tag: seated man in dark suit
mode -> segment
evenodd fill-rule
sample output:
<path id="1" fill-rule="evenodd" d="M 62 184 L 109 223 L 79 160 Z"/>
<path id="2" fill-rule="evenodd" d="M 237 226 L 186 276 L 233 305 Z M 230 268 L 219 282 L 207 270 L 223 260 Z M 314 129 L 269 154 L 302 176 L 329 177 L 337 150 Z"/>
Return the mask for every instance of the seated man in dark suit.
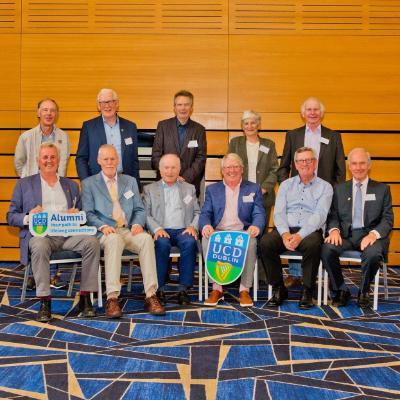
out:
<path id="1" fill-rule="evenodd" d="M 244 307 L 252 306 L 253 302 L 248 291 L 252 287 L 254 270 L 257 257 L 257 237 L 263 232 L 266 222 L 266 217 L 260 185 L 242 179 L 244 167 L 242 159 L 235 153 L 229 153 L 222 158 L 221 166 L 223 181 L 207 186 L 204 205 L 201 210 L 199 225 L 203 237 L 202 242 L 203 254 L 206 255 L 210 236 L 215 230 L 232 231 L 247 231 L 250 236 L 249 246 L 241 278 L 241 282 L 239 290 L 240 305 Z M 203 303 L 208 306 L 215 306 L 223 297 L 223 290 L 221 285 L 213 283 L 213 289 L 208 299 Z"/>
<path id="2" fill-rule="evenodd" d="M 172 246 L 176 246 L 180 249 L 179 270 L 179 279 L 178 300 L 179 304 L 190 304 L 190 299 L 187 293 L 187 289 L 193 286 L 197 249 L 197 236 L 198 222 L 200 211 L 194 186 L 186 182 L 178 180 L 180 169 L 180 158 L 174 154 L 166 154 L 161 157 L 159 166 L 162 179 L 144 187 L 144 204 L 147 212 L 146 223 L 148 229 L 154 235 L 158 282 L 159 287 L 157 295 L 162 304 L 166 302 L 165 287 L 170 261 L 169 255 Z"/>
<path id="3" fill-rule="evenodd" d="M 302 147 L 295 152 L 295 162 L 299 174 L 284 181 L 279 188 L 274 210 L 274 222 L 276 229 L 266 234 L 261 238 L 260 247 L 268 283 L 272 285 L 273 295 L 267 302 L 267 306 L 279 306 L 288 296 L 288 292 L 283 282 L 282 269 L 280 254 L 286 251 L 298 251 L 302 254 L 303 290 L 299 304 L 300 308 L 306 309 L 313 306 L 312 296 L 319 264 L 321 247 L 323 242 L 322 230 L 326 220 L 330 207 L 333 193 L 332 186 L 327 182 L 315 175 L 317 164 L 316 154 L 312 148 Z"/>
<path id="4" fill-rule="evenodd" d="M 181 90 L 174 95 L 174 107 L 175 117 L 165 120 L 159 122 L 156 131 L 152 152 L 152 168 L 158 171 L 160 158 L 164 154 L 174 154 L 178 155 L 181 161 L 181 169 L 179 179 L 194 185 L 198 197 L 200 192 L 200 184 L 204 176 L 207 153 L 206 135 L 204 126 L 190 119 L 193 109 L 193 94 L 185 90 Z"/>
<path id="5" fill-rule="evenodd" d="M 97 281 L 100 253 L 100 245 L 96 237 L 80 235 L 68 237 L 54 236 L 32 237 L 29 228 L 29 214 L 45 211 L 77 213 L 80 207 L 80 198 L 79 187 L 74 181 L 57 175 L 60 158 L 59 151 L 56 145 L 50 142 L 41 143 L 38 155 L 39 173 L 19 180 L 15 188 L 7 217 L 8 225 L 21 227 L 20 240 L 21 263 L 27 266 L 30 249 L 32 269 L 36 283 L 36 293 L 42 302 L 37 317 L 38 322 L 48 322 L 51 318 L 51 296 L 49 280 L 50 268 L 49 264 L 51 253 L 60 250 L 72 250 L 82 254 L 82 264 L 81 287 L 79 309 L 82 316 L 87 317 L 94 317 L 96 313 L 90 299 L 90 292 L 98 290 Z"/>
<path id="6" fill-rule="evenodd" d="M 384 260 L 388 250 L 389 242 L 389 235 L 392 229 L 394 220 L 390 189 L 388 185 L 369 179 L 368 175 L 371 165 L 370 154 L 364 148 L 355 148 L 348 154 L 348 165 L 353 177 L 352 179 L 335 187 L 332 205 L 327 222 L 327 229 L 328 235 L 323 246 L 321 257 L 330 277 L 332 288 L 335 294 L 331 303 L 335 306 L 345 306 L 350 298 L 350 292 L 345 283 L 342 274 L 339 259 L 340 254 L 346 250 L 356 250 L 361 251 L 361 267 L 362 273 L 358 297 L 358 303 L 361 308 L 368 308 L 370 304 L 369 289 L 370 283 Z"/>
<path id="7" fill-rule="evenodd" d="M 119 159 L 117 169 L 118 173 L 122 173 L 134 177 L 140 188 L 138 149 L 138 136 L 135 123 L 121 117 L 117 114 L 119 107 L 119 99 L 117 93 L 111 89 L 101 89 L 97 97 L 97 105 L 101 115 L 93 119 L 84 122 L 81 131 L 76 157 L 76 165 L 79 177 L 81 181 L 89 176 L 99 173 L 101 169 L 97 161 L 98 152 L 101 145 L 106 144 L 113 144 L 117 151 Z"/>

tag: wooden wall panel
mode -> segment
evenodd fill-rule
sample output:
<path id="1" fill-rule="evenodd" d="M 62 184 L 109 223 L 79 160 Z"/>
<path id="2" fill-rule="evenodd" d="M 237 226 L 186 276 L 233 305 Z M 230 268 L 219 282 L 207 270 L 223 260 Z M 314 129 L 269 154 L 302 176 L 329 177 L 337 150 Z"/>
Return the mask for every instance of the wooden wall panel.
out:
<path id="1" fill-rule="evenodd" d="M 190 89 L 195 95 L 195 110 L 200 113 L 208 112 L 213 113 L 227 111 L 227 37 L 202 35 L 178 37 L 172 35 L 163 37 L 152 35 L 108 35 L 105 41 L 103 35 L 38 35 L 25 34 L 22 40 L 22 110 L 31 110 L 37 99 L 46 96 L 54 97 L 59 102 L 63 112 L 74 111 L 87 112 L 96 110 L 96 95 L 101 87 L 112 87 L 118 92 L 121 99 L 121 113 L 137 110 L 151 112 L 172 111 L 173 95 L 177 90 L 184 88 Z M 52 67 L 48 68 L 47 61 Z M 177 55 L 184 55 L 183 59 Z"/>
<path id="2" fill-rule="evenodd" d="M 254 109 L 259 112 L 276 114 L 284 113 L 285 126 L 273 127 L 282 129 L 300 126 L 299 110 L 301 103 L 307 96 L 314 95 L 320 97 L 325 103 L 328 113 L 349 114 L 357 116 L 369 114 L 381 119 L 382 124 L 380 129 L 388 129 L 383 123 L 390 120 L 393 114 L 400 114 L 400 103 L 397 96 L 400 91 L 400 54 L 398 50 L 399 42 L 398 36 L 376 37 L 344 36 L 339 39 L 333 36 L 277 36 L 259 35 L 255 36 L 231 35 L 229 45 L 229 112 L 240 112 L 246 109 Z M 330 114 L 328 122 L 334 127 L 338 126 Z M 264 119 L 263 127 L 266 128 L 268 117 Z"/>

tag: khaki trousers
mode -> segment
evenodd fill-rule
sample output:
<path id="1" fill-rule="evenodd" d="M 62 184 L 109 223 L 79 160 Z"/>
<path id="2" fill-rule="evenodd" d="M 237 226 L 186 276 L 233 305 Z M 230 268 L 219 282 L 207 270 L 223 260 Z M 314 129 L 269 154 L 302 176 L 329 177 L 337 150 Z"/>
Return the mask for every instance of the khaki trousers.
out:
<path id="1" fill-rule="evenodd" d="M 140 263 L 140 267 L 143 279 L 144 289 L 147 298 L 156 293 L 158 286 L 153 238 L 149 234 L 144 232 L 134 235 L 126 228 L 117 228 L 117 232 L 107 235 L 103 235 L 100 239 L 100 243 L 104 251 L 106 292 L 108 296 L 111 293 L 116 293 L 119 295 L 121 288 L 120 278 L 121 272 L 121 257 L 124 249 L 127 249 L 138 254 Z"/>

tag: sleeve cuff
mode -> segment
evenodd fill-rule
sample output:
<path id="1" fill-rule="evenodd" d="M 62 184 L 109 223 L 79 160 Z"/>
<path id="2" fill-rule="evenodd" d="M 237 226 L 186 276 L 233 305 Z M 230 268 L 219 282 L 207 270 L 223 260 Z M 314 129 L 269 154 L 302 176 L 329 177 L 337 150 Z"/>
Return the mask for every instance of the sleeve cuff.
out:
<path id="1" fill-rule="evenodd" d="M 370 233 L 373 233 L 376 237 L 378 239 L 382 238 L 381 237 L 380 233 L 376 230 L 371 230 Z"/>

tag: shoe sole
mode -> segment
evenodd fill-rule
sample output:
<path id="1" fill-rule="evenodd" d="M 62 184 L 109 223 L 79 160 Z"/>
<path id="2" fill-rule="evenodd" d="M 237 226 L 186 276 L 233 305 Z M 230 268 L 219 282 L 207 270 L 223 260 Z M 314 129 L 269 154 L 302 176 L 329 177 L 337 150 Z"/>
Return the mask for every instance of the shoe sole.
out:
<path id="1" fill-rule="evenodd" d="M 68 284 L 63 285 L 59 286 L 61 285 L 52 285 L 51 283 L 50 287 L 54 289 L 59 289 L 57 290 L 61 289 L 69 287 L 68 286 Z"/>
<path id="2" fill-rule="evenodd" d="M 221 297 L 221 298 L 216 301 L 218 302 L 212 303 L 208 303 L 206 302 L 202 303 L 206 306 L 216 306 L 219 302 L 219 301 L 224 300 L 224 297 Z"/>
<path id="3" fill-rule="evenodd" d="M 151 315 L 160 316 L 165 316 L 166 314 L 166 312 L 147 312 Z"/>
<path id="4" fill-rule="evenodd" d="M 299 308 L 302 309 L 310 309 L 314 307 L 314 304 L 310 305 L 299 305 Z"/>
<path id="5" fill-rule="evenodd" d="M 50 322 L 52 318 L 48 319 L 36 319 L 37 322 L 44 323 Z"/>
<path id="6" fill-rule="evenodd" d="M 249 304 L 251 303 L 245 303 L 247 304 L 240 303 L 240 306 L 243 307 L 251 307 L 255 304 L 253 303 Z"/>

